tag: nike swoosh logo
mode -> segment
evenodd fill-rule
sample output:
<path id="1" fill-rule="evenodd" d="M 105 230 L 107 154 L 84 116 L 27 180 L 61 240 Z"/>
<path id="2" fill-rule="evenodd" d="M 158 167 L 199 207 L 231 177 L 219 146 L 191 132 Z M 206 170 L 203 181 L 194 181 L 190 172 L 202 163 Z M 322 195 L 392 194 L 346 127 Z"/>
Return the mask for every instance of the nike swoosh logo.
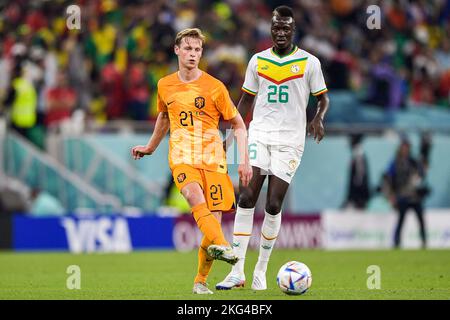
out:
<path id="1" fill-rule="evenodd" d="M 223 202 L 213 202 L 213 206 L 216 206 L 222 203 Z"/>
<path id="2" fill-rule="evenodd" d="M 172 101 L 167 103 L 167 105 L 169 105 L 173 103 L 174 102 L 176 101 L 174 100 Z"/>

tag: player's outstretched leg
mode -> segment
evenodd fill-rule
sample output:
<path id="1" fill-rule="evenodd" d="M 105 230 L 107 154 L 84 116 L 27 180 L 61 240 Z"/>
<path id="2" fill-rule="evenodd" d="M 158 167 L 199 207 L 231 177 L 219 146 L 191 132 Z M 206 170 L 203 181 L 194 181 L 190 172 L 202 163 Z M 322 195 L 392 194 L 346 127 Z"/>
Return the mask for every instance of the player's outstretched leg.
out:
<path id="1" fill-rule="evenodd" d="M 266 278 L 265 274 L 266 274 L 267 267 L 273 247 L 275 244 L 281 224 L 281 210 L 278 214 L 274 215 L 265 212 L 265 216 L 261 231 L 260 246 L 258 261 L 255 267 L 251 289 L 255 290 L 267 290 Z"/>
<path id="2" fill-rule="evenodd" d="M 213 292 L 208 289 L 206 282 L 208 276 L 212 266 L 214 260 L 207 254 L 207 249 L 211 242 L 204 236 L 200 245 L 198 253 L 198 272 L 195 278 L 194 282 L 193 293 L 198 294 L 213 294 Z"/>
<path id="3" fill-rule="evenodd" d="M 197 225 L 202 232 L 205 237 L 213 244 L 230 247 L 224 236 L 220 223 L 210 210 L 208 208 L 206 203 L 202 203 L 197 205 L 192 208 L 192 213 Z"/>
<path id="4" fill-rule="evenodd" d="M 197 205 L 192 208 L 193 216 L 199 228 L 211 244 L 207 248 L 207 254 L 214 259 L 218 260 L 222 260 L 234 265 L 238 260 L 232 248 L 226 240 L 224 235 L 219 221 L 214 215 L 207 207 L 206 203 L 202 203 Z"/>
<path id="5" fill-rule="evenodd" d="M 237 263 L 238 259 L 231 246 L 221 245 L 210 245 L 207 250 L 209 257 L 210 255 L 213 259 L 220 260 L 224 261 L 233 265 Z"/>
<path id="6" fill-rule="evenodd" d="M 216 290 L 228 290 L 234 287 L 243 287 L 245 284 L 245 280 L 244 267 L 245 257 L 249 241 L 252 232 L 253 222 L 253 217 L 255 208 L 242 208 L 238 206 L 236 213 L 234 224 L 233 242 L 232 246 L 239 260 L 232 268 L 231 272 L 226 277 L 223 281 L 216 284 Z"/>

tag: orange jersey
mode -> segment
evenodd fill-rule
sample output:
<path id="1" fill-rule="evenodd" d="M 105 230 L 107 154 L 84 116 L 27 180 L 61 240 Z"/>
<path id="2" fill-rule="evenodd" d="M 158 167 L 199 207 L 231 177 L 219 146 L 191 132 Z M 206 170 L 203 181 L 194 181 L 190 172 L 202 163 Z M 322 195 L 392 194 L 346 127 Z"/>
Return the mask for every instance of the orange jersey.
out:
<path id="1" fill-rule="evenodd" d="M 238 112 L 232 101 L 226 88 L 223 83 L 205 72 L 196 80 L 188 83 L 182 82 L 176 72 L 161 79 L 158 83 L 157 107 L 159 112 L 168 112 L 170 123 L 169 156 L 169 165 L 171 169 L 180 164 L 186 164 L 201 169 L 220 172 L 227 172 L 226 156 L 223 150 L 222 141 L 218 127 L 221 115 L 226 121 L 234 118 Z"/>

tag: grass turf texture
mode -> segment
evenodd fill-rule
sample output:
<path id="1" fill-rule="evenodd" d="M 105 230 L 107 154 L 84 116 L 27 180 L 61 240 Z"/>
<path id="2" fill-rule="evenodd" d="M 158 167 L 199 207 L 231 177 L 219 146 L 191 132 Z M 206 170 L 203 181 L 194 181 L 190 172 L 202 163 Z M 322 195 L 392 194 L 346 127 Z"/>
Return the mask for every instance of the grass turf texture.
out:
<path id="1" fill-rule="evenodd" d="M 223 279 L 230 269 L 228 264 L 221 261 L 215 261 L 208 280 L 214 295 L 195 295 L 191 293 L 194 278 L 197 266 L 197 252 L 182 253 L 171 251 L 159 251 L 137 252 L 126 254 L 89 254 L 77 255 L 66 253 L 22 253 L 0 252 L 0 299 L 137 299 L 204 300 L 209 299 L 258 300 L 281 299 L 285 300 L 312 299 L 450 299 L 450 251 L 446 250 L 332 251 L 310 250 L 275 250 L 272 255 L 267 275 L 268 291 L 254 291 L 250 288 L 253 268 L 257 259 L 257 252 L 250 250 L 246 263 L 247 287 L 225 291 L 216 291 L 213 286 Z M 276 275 L 280 266 L 291 259 L 306 263 L 310 267 L 313 277 L 312 288 L 303 296 L 288 296 L 281 292 L 276 284 Z M 381 270 L 381 290 L 367 290 L 367 269 L 368 265 L 378 265 Z M 69 290 L 66 286 L 67 279 L 70 275 L 66 271 L 69 265 L 78 265 L 81 270 L 81 290 Z"/>

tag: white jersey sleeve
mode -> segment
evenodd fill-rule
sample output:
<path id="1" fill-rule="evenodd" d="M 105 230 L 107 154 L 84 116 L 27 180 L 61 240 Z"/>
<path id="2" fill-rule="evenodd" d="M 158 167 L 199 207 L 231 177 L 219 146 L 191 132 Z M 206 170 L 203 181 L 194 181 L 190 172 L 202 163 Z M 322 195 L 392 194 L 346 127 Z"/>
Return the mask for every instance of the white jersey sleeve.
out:
<path id="1" fill-rule="evenodd" d="M 250 94 L 255 95 L 256 95 L 259 90 L 259 80 L 257 74 L 257 54 L 253 55 L 248 64 L 246 72 L 245 77 L 244 83 L 242 87 L 242 90 Z"/>
<path id="2" fill-rule="evenodd" d="M 312 57 L 311 65 L 311 69 L 309 75 L 309 79 L 308 79 L 311 95 L 316 96 L 328 91 L 326 86 L 321 67 L 321 65 L 320 61 L 316 57 Z"/>

